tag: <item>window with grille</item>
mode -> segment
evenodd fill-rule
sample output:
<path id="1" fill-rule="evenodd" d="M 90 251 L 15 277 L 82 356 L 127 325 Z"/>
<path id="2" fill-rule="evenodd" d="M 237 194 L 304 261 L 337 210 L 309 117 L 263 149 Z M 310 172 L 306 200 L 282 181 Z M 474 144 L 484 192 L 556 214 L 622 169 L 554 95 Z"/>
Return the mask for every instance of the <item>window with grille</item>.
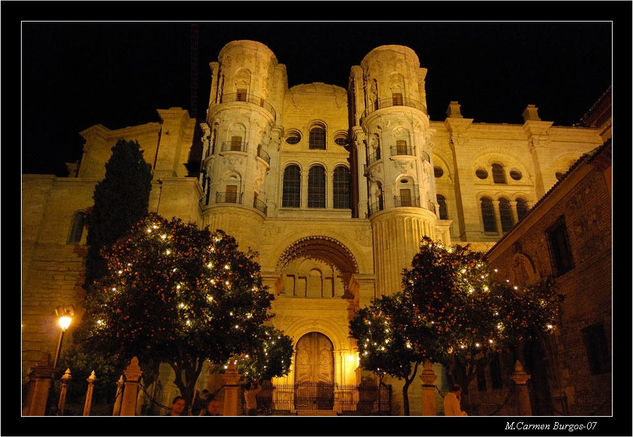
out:
<path id="1" fill-rule="evenodd" d="M 398 155 L 402 155 L 407 154 L 407 144 L 406 140 L 397 140 L 396 143 L 396 150 Z"/>
<path id="2" fill-rule="evenodd" d="M 313 208 L 325 208 L 326 203 L 325 200 L 325 169 L 321 166 L 317 165 L 310 168 L 308 176 L 308 207 Z"/>
<path id="3" fill-rule="evenodd" d="M 412 206 L 411 195 L 411 190 L 409 189 L 400 189 L 400 206 Z"/>
<path id="4" fill-rule="evenodd" d="M 81 240 L 86 219 L 86 212 L 80 211 L 74 214 L 71 221 L 71 225 L 69 233 L 67 240 L 67 244 L 78 244 Z"/>
<path id="5" fill-rule="evenodd" d="M 504 198 L 499 198 L 499 207 L 500 219 L 503 233 L 508 231 L 514 226 L 514 221 L 509 200 Z"/>
<path id="6" fill-rule="evenodd" d="M 591 374 L 600 374 L 610 372 L 611 368 L 606 337 L 604 331 L 604 327 L 602 323 L 598 323 L 581 329 L 583 340 L 585 346 L 590 370 Z"/>
<path id="7" fill-rule="evenodd" d="M 334 170 L 333 179 L 333 208 L 350 209 L 350 184 L 351 177 L 349 169 L 343 166 L 339 166 Z"/>
<path id="8" fill-rule="evenodd" d="M 399 106 L 403 105 L 403 98 L 402 93 L 393 93 L 392 96 L 392 102 L 394 106 Z"/>
<path id="9" fill-rule="evenodd" d="M 496 183 L 501 184 L 505 184 L 507 183 L 504 168 L 501 164 L 493 164 L 492 166 L 492 170 L 493 182 Z"/>
<path id="10" fill-rule="evenodd" d="M 524 199 L 520 198 L 516 198 L 516 205 L 517 215 L 519 220 L 523 219 L 527 214 L 529 210 L 527 203 Z"/>
<path id="11" fill-rule="evenodd" d="M 228 203 L 237 203 L 237 185 L 227 185 L 226 187 L 225 202 Z"/>
<path id="12" fill-rule="evenodd" d="M 247 89 L 242 88 L 237 90 L 236 100 L 239 101 L 246 101 L 247 93 Z"/>
<path id="13" fill-rule="evenodd" d="M 296 165 L 290 165 L 284 170 L 282 207 L 300 207 L 301 176 L 299 167 Z"/>
<path id="14" fill-rule="evenodd" d="M 550 259 L 553 273 L 555 276 L 559 276 L 574 268 L 574 263 L 565 223 L 564 216 L 561 216 L 546 232 L 550 255 Z"/>
<path id="15" fill-rule="evenodd" d="M 439 206 L 439 209 L 440 219 L 445 220 L 449 219 L 448 218 L 447 208 L 446 201 L 445 197 L 442 195 L 437 195 L 437 202 Z"/>
<path id="16" fill-rule="evenodd" d="M 315 126 L 310 130 L 309 137 L 309 149 L 318 149 L 325 150 L 325 146 L 326 132 L 324 126 Z"/>
<path id="17" fill-rule="evenodd" d="M 484 232 L 497 232 L 497 228 L 494 209 L 493 204 L 491 199 L 484 196 L 481 200 L 481 209 L 484 228 Z"/>
<path id="18" fill-rule="evenodd" d="M 233 151 L 239 151 L 241 150 L 242 142 L 242 137 L 240 136 L 232 136 L 231 139 L 230 146 L 230 150 Z"/>

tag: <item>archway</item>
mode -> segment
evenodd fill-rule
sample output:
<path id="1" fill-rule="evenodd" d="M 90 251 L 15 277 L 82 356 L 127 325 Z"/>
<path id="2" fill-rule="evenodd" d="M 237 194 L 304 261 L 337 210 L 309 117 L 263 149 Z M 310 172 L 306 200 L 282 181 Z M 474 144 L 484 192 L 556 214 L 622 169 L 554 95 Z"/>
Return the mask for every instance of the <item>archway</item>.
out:
<path id="1" fill-rule="evenodd" d="M 295 410 L 332 410 L 334 405 L 334 364 L 333 345 L 329 338 L 319 332 L 311 332 L 301 337 L 297 343 L 296 347 L 295 370 Z"/>

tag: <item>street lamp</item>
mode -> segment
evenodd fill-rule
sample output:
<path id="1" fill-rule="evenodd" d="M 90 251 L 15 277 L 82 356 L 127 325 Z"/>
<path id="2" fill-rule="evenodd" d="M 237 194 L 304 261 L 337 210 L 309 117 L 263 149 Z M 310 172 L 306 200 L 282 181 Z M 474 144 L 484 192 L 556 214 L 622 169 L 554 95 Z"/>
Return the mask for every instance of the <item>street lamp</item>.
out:
<path id="1" fill-rule="evenodd" d="M 58 323 L 60 327 L 60 334 L 57 347 L 54 361 L 53 368 L 56 369 L 58 360 L 61 350 L 63 338 L 65 332 L 70 325 L 74 316 L 74 309 L 72 305 L 68 305 L 64 306 L 56 307 L 56 314 L 58 319 Z"/>

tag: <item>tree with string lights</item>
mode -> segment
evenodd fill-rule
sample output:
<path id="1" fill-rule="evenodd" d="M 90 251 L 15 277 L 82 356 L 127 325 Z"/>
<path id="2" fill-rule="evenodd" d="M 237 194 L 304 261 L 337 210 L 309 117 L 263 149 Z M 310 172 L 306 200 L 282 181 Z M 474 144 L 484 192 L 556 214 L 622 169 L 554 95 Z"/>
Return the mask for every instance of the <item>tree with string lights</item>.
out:
<path id="1" fill-rule="evenodd" d="M 440 363 L 445 366 L 452 381 L 460 384 L 465 392 L 476 374 L 477 368 L 486 364 L 493 353 L 514 348 L 523 341 L 542 338 L 552 332 L 555 328 L 562 296 L 556 294 L 553 281 L 549 279 L 527 287 L 522 287 L 494 279 L 483 254 L 458 245 L 452 249 L 425 237 L 421 241 L 420 251 L 413 258 L 411 268 L 403 270 L 402 291 L 374 300 L 370 306 L 362 309 L 350 323 L 350 332 L 358 342 L 362 367 L 382 375 L 387 374 L 404 380 L 403 393 L 405 414 L 409 413 L 407 390 L 420 364 L 427 361 Z"/>
<path id="2" fill-rule="evenodd" d="M 459 245 L 451 249 L 424 236 L 418 255 L 414 256 L 411 267 L 403 272 L 403 292 L 411 298 L 414 316 L 410 324 L 429 329 L 434 340 L 429 351 L 430 361 L 442 363 L 447 369 L 449 378 L 460 384 L 465 392 L 476 374 L 477 368 L 486 364 L 494 353 L 514 348 L 525 340 L 540 339 L 554 331 L 558 315 L 562 296 L 557 294 L 553 281 L 549 278 L 530 286 L 511 285 L 508 279 L 500 281 L 492 275 L 484 254 Z M 420 347 L 425 348 L 425 338 L 418 338 Z"/>
<path id="3" fill-rule="evenodd" d="M 236 357 L 238 371 L 248 383 L 260 383 L 271 378 L 283 376 L 289 372 L 293 353 L 292 339 L 281 331 L 270 326 L 265 325 L 261 325 L 258 330 L 257 341 L 250 344 L 251 348 L 248 352 L 243 353 Z"/>
<path id="4" fill-rule="evenodd" d="M 215 364 L 225 364 L 229 359 L 258 350 L 262 344 L 262 325 L 272 317 L 268 312 L 273 296 L 262 283 L 259 264 L 255 260 L 255 253 L 240 251 L 234 238 L 221 231 L 200 230 L 193 224 L 186 224 L 175 218 L 169 221 L 155 214 L 149 214 L 137 223 L 129 233 L 103 252 L 107 265 L 107 273 L 98 283 L 94 293 L 87 295 L 83 338 L 86 346 L 100 353 L 127 360 L 137 355 L 141 363 L 146 361 L 168 363 L 175 372 L 175 382 L 187 403 L 191 403 L 196 382 L 206 359 Z M 285 363 L 276 365 L 277 373 L 286 370 Z"/>
<path id="5" fill-rule="evenodd" d="M 365 369 L 375 372 L 381 382 L 385 374 L 404 381 L 402 391 L 403 397 L 404 415 L 410 415 L 408 395 L 408 388 L 414 380 L 420 366 L 423 362 L 433 358 L 435 351 L 431 349 L 435 339 L 430 335 L 431 331 L 422 326 L 414 325 L 411 320 L 415 317 L 410 294 L 399 292 L 389 296 L 383 296 L 375 300 L 367 307 L 360 309 L 357 314 L 350 322 L 350 335 L 356 339 L 359 349 L 361 366 Z M 424 343 L 425 347 L 420 346 Z"/>

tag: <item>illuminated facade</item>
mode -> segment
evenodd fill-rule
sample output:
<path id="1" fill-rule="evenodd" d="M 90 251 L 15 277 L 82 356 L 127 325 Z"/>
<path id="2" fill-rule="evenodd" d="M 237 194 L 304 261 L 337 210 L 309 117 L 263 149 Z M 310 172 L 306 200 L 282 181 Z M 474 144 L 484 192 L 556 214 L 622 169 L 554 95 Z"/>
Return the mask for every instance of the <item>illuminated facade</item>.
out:
<path id="1" fill-rule="evenodd" d="M 201 124 L 203 149 L 200 177 L 189 177 L 185 167 L 194 138 L 195 121 L 181 108 L 158 110 L 162 122 L 111 130 L 98 124 L 80 133 L 86 140 L 82 161 L 68 178 L 38 175 L 23 175 L 23 360 L 25 370 L 34 364 L 42 351 L 54 350 L 56 337 L 49 309 L 58 303 L 76 302 L 81 290 L 85 235 L 71 235 L 72 225 L 91 204 L 94 186 L 104 175 L 104 164 L 118 138 L 138 139 L 155 174 L 149 208 L 167 217 L 177 216 L 204 227 L 219 228 L 236 237 L 241 247 L 257 250 L 264 280 L 275 296 L 273 324 L 294 338 L 297 354 L 290 375 L 273 382 L 283 388 L 302 382 L 333 384 L 332 401 L 326 408 L 336 412 L 355 407 L 355 392 L 340 387 L 357 387 L 361 382 L 357 348 L 348 333 L 348 321 L 356 309 L 369 303 L 374 297 L 400 290 L 400 271 L 409 264 L 423 235 L 449 243 L 470 243 L 476 249 L 487 250 L 526 213 L 578 157 L 603 143 L 598 128 L 564 127 L 540 120 L 536 106 L 526 106 L 523 124 L 480 123 L 462 116 L 459 102 L 450 102 L 445 120 L 431 121 L 427 113 L 425 74 L 416 53 L 408 47 L 391 45 L 377 47 L 351 68 L 348 89 L 319 82 L 288 87 L 286 68 L 265 45 L 252 41 L 231 41 L 220 51 L 217 62 L 211 62 L 211 90 L 206 118 Z M 295 391 L 277 390 L 274 397 L 279 407 L 298 408 Z M 412 414 L 420 414 L 420 385 L 413 384 L 409 392 Z M 395 411 L 401 403 L 400 384 L 393 380 Z M 200 385 L 214 385 L 213 375 L 203 375 Z M 169 399 L 175 386 L 165 383 L 163 397 Z"/>

